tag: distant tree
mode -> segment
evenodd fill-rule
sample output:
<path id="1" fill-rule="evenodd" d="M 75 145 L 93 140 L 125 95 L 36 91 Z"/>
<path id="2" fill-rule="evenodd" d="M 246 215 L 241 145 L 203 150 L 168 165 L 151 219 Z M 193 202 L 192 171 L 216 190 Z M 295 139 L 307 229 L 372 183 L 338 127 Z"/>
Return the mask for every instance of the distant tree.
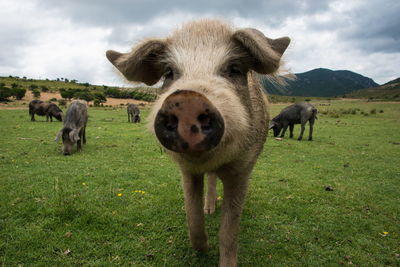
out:
<path id="1" fill-rule="evenodd" d="M 12 95 L 16 97 L 15 98 L 18 100 L 20 100 L 25 96 L 26 92 L 26 89 L 22 88 L 13 88 L 12 91 Z"/>
<path id="2" fill-rule="evenodd" d="M 94 95 L 94 99 L 98 104 L 105 103 L 107 100 L 105 94 L 102 92 L 96 92 L 92 95 Z M 96 102 L 95 105 L 96 107 Z"/>
<path id="3" fill-rule="evenodd" d="M 60 81 L 59 77 L 58 79 L 57 77 L 56 81 Z"/>
<path id="4" fill-rule="evenodd" d="M 28 78 L 25 76 L 23 76 L 23 79 L 26 80 Z"/>
<path id="5" fill-rule="evenodd" d="M 89 102 L 93 100 L 94 100 L 94 95 L 90 92 L 87 90 L 83 90 L 85 91 L 80 91 L 75 93 L 74 96 L 74 98 L 81 99 L 86 101 Z"/>
<path id="6" fill-rule="evenodd" d="M 65 78 L 64 79 L 65 82 L 69 82 L 69 79 Z"/>
<path id="7" fill-rule="evenodd" d="M 32 93 L 35 98 L 40 98 L 41 93 L 40 92 L 37 88 L 36 88 L 32 90 Z"/>
<path id="8" fill-rule="evenodd" d="M 86 82 L 86 83 L 81 84 L 86 87 L 89 87 L 90 85 L 90 84 Z"/>
<path id="9" fill-rule="evenodd" d="M 62 98 L 70 100 L 74 97 L 74 93 L 75 93 L 73 89 L 67 89 L 67 90 L 63 88 L 62 88 L 60 89 L 59 90 L 59 91 L 61 95 Z"/>
<path id="10" fill-rule="evenodd" d="M 74 79 L 69 82 L 73 83 L 77 83 L 77 81 L 78 80 Z"/>

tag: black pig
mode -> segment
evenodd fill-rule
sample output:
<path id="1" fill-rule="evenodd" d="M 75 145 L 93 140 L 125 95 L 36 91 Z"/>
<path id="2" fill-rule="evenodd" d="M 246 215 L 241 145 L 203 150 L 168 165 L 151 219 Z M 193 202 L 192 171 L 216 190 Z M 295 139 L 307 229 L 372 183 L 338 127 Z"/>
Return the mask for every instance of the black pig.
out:
<path id="1" fill-rule="evenodd" d="M 56 104 L 52 103 L 44 102 L 40 100 L 32 100 L 29 104 L 29 113 L 31 117 L 31 121 L 35 121 L 34 115 L 36 114 L 42 116 L 46 116 L 46 120 L 48 123 L 49 117 L 51 122 L 53 121 L 51 117 L 55 117 L 57 120 L 62 121 L 62 115 L 63 115 L 62 111 Z"/>
<path id="2" fill-rule="evenodd" d="M 294 124 L 301 124 L 301 133 L 297 140 L 302 140 L 303 134 L 305 129 L 305 125 L 309 120 L 310 129 L 309 134 L 309 138 L 308 140 L 312 141 L 312 135 L 314 122 L 316 118 L 317 110 L 312 104 L 306 103 L 297 103 L 284 108 L 280 113 L 280 114 L 273 118 L 269 125 L 269 129 L 273 128 L 274 136 L 277 137 L 282 130 L 280 137 L 284 137 L 286 131 L 288 126 L 290 127 L 290 138 L 294 137 L 293 136 L 293 132 Z"/>

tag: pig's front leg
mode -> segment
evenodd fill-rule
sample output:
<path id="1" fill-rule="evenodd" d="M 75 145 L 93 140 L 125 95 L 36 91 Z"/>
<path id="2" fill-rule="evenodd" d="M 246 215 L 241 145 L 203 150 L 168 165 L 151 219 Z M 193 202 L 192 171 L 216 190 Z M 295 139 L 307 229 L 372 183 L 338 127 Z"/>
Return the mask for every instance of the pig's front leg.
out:
<path id="1" fill-rule="evenodd" d="M 219 267 L 233 267 L 237 266 L 238 239 L 240 219 L 242 212 L 244 201 L 247 191 L 249 174 L 242 175 L 238 174 L 230 175 L 222 175 L 218 174 L 223 183 L 224 191 L 224 198 L 222 208 L 221 224 L 219 232 L 219 246 L 220 250 L 219 263 Z"/>
<path id="2" fill-rule="evenodd" d="M 208 249 L 208 239 L 207 234 L 205 230 L 205 223 L 203 211 L 203 195 L 204 175 L 194 175 L 187 173 L 183 172 L 183 183 L 185 199 L 185 207 L 190 239 L 193 248 L 200 251 L 204 251 Z"/>
<path id="3" fill-rule="evenodd" d="M 205 200 L 204 211 L 205 214 L 212 214 L 215 212 L 217 196 L 216 189 L 217 179 L 217 175 L 214 173 L 208 173 L 208 178 L 207 195 Z"/>

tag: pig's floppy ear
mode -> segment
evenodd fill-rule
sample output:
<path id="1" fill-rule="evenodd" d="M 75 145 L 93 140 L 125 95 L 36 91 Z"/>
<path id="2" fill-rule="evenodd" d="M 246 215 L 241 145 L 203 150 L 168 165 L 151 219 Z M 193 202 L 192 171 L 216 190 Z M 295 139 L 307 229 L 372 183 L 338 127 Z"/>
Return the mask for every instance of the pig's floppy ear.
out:
<path id="1" fill-rule="evenodd" d="M 106 53 L 108 60 L 124 75 L 127 80 L 137 82 L 142 82 L 148 85 L 153 85 L 159 81 L 164 73 L 164 69 L 161 60 L 165 51 L 167 46 L 165 41 L 156 39 L 152 39 L 143 42 L 134 47 L 130 53 L 120 53 L 109 49 Z"/>
<path id="2" fill-rule="evenodd" d="M 53 141 L 58 142 L 62 135 L 63 131 L 61 129 L 56 136 L 55 140 Z"/>
<path id="3" fill-rule="evenodd" d="M 274 121 L 270 121 L 269 124 L 268 130 L 272 129 L 275 125 L 275 122 Z"/>
<path id="4" fill-rule="evenodd" d="M 236 31 L 233 35 L 233 39 L 238 42 L 248 51 L 255 61 L 252 67 L 253 70 L 261 74 L 269 74 L 273 73 L 277 71 L 280 65 L 280 61 L 281 57 L 290 43 L 290 38 L 286 37 L 275 39 L 271 39 L 267 37 L 261 32 L 255 29 L 251 28 L 247 28 Z"/>

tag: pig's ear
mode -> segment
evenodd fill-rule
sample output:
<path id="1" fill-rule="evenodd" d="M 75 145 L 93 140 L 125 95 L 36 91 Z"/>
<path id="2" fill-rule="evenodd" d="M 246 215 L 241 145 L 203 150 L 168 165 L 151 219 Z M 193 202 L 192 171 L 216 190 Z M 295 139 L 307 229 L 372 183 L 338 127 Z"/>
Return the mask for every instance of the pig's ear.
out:
<path id="1" fill-rule="evenodd" d="M 60 130 L 56 136 L 55 141 L 56 142 L 58 142 L 62 135 L 62 132 L 64 131 Z"/>
<path id="2" fill-rule="evenodd" d="M 142 82 L 148 85 L 153 85 L 159 81 L 164 73 L 164 69 L 162 59 L 167 46 L 164 40 L 152 39 L 143 42 L 134 47 L 130 53 L 120 53 L 109 49 L 106 53 L 108 60 L 124 75 L 127 80 L 137 82 Z"/>
<path id="3" fill-rule="evenodd" d="M 273 128 L 275 126 L 275 122 L 274 121 L 270 121 L 269 124 L 268 130 L 269 128 L 269 130 Z"/>
<path id="4" fill-rule="evenodd" d="M 250 54 L 253 57 L 254 61 L 252 68 L 255 71 L 262 74 L 269 74 L 273 73 L 278 70 L 280 64 L 280 60 L 283 54 L 288 46 L 290 42 L 290 38 L 286 37 L 275 39 L 271 39 L 267 37 L 261 32 L 255 29 L 247 28 L 236 31 L 233 35 L 233 39 L 241 44 Z"/>

